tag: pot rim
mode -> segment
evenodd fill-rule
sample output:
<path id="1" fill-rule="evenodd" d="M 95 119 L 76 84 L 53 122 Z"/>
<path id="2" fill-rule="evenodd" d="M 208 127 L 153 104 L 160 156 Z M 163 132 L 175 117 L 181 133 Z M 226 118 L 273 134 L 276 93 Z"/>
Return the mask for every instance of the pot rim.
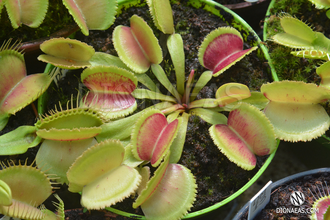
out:
<path id="1" fill-rule="evenodd" d="M 264 21 L 263 34 L 263 41 L 267 41 L 268 40 L 267 31 L 268 25 L 268 21 L 271 15 L 271 10 L 274 6 L 275 2 L 275 0 L 271 0 L 270 4 L 268 6 L 265 17 Z M 269 62 L 269 65 L 271 69 L 272 74 L 276 75 L 277 79 L 274 78 L 274 81 L 279 81 L 279 77 L 278 79 L 277 74 L 274 66 L 272 62 Z M 267 53 L 269 55 L 269 51 L 266 47 Z M 269 56 L 269 61 L 271 60 Z"/>
<path id="2" fill-rule="evenodd" d="M 266 41 L 268 39 L 267 32 L 268 25 L 268 21 L 271 15 L 271 11 L 274 6 L 275 2 L 275 0 L 271 0 L 270 4 L 268 6 L 265 16 L 264 24 L 263 33 L 263 41 Z"/>
<path id="3" fill-rule="evenodd" d="M 280 186 L 285 184 L 286 183 L 302 177 L 305 176 L 316 174 L 324 173 L 328 173 L 330 172 L 330 168 L 317 168 L 315 169 L 309 170 L 297 173 L 283 178 L 271 184 L 271 191 L 273 191 L 273 189 L 277 188 Z M 237 213 L 233 219 L 234 220 L 240 220 L 243 215 L 248 211 L 249 207 L 249 200 Z"/>
<path id="4" fill-rule="evenodd" d="M 244 2 L 233 4 L 226 4 L 222 5 L 232 10 L 234 10 L 246 8 L 253 6 L 257 4 L 259 4 L 268 0 L 259 0 L 255 2 Z"/>

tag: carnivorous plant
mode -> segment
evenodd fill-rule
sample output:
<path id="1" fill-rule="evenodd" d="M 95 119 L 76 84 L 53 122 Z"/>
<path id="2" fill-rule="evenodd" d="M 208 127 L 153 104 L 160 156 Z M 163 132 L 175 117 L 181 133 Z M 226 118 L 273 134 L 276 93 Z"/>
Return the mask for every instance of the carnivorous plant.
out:
<path id="1" fill-rule="evenodd" d="M 57 188 L 52 186 L 52 182 L 57 176 L 47 175 L 32 165 L 23 164 L 16 165 L 6 164 L 1 161 L 0 182 L 0 213 L 6 216 L 10 217 L 23 219 L 63 220 L 64 218 L 64 206 L 62 201 L 57 195 L 56 197 L 61 203 L 57 204 L 58 210 L 58 214 L 56 215 L 41 205 L 52 193 L 52 189 Z"/>
<path id="2" fill-rule="evenodd" d="M 89 35 L 89 30 L 104 30 L 109 28 L 113 24 L 115 17 L 117 6 L 117 0 L 110 0 L 84 1 L 63 0 L 63 3 L 73 17 L 75 21 L 80 28 L 83 34 Z M 46 15 L 48 8 L 49 3 L 48 0 L 31 0 L 27 1 L 19 0 L 13 1 L 5 0 L 0 2 L 0 12 L 4 5 L 6 9 L 13 28 L 18 28 L 23 24 L 28 26 L 32 28 L 36 28 L 40 26 L 44 19 Z"/>
<path id="3" fill-rule="evenodd" d="M 329 127 L 329 117 L 326 111 L 320 104 L 329 100 L 329 84 L 328 79 L 329 67 L 329 49 L 330 41 L 323 33 L 314 31 L 306 24 L 298 19 L 284 13 L 280 19 L 281 25 L 285 33 L 280 33 L 273 36 L 272 39 L 276 43 L 295 49 L 290 53 L 296 56 L 305 58 L 327 60 L 324 64 L 317 68 L 316 72 L 322 79 L 320 85 L 309 83 L 289 81 L 277 82 L 262 86 L 261 91 L 270 101 L 264 111 L 266 115 L 274 125 L 277 136 L 281 139 L 288 141 L 308 141 L 324 134 Z"/>
<path id="4" fill-rule="evenodd" d="M 321 186 L 316 185 L 312 187 L 312 191 L 309 187 L 309 192 L 311 193 L 315 201 L 312 204 L 312 208 L 318 211 L 313 212 L 311 216 L 310 217 L 311 220 L 325 220 L 329 219 L 330 215 L 329 206 L 330 208 L 330 198 L 329 189 L 327 184 L 325 181 L 325 186 L 324 188 L 322 181 L 320 184 Z"/>
<path id="5" fill-rule="evenodd" d="M 48 87 L 52 81 L 55 75 L 54 71 L 50 73 L 31 74 L 27 76 L 24 58 L 23 54 L 19 50 L 19 44 L 10 45 L 11 41 L 6 41 L 0 48 L 0 64 L 1 68 L 0 73 L 2 79 L 0 83 L 0 131 L 4 128 L 8 121 L 9 117 L 26 106 L 31 103 L 39 97 Z"/>
<path id="6" fill-rule="evenodd" d="M 131 93 L 135 98 L 159 100 L 165 102 L 164 106 L 158 109 L 167 116 L 167 121 L 172 124 L 177 118 L 181 121 L 178 132 L 178 138 L 174 140 L 171 146 L 162 146 L 167 149 L 160 150 L 164 156 L 169 148 L 171 152 L 170 162 L 175 163 L 179 161 L 184 142 L 189 116 L 194 114 L 199 116 L 210 124 L 227 124 L 227 118 L 219 112 L 224 109 L 216 109 L 225 106 L 231 103 L 251 96 L 249 89 L 244 85 L 235 83 L 231 83 L 224 85 L 218 89 L 215 98 L 203 99 L 195 100 L 198 93 L 209 81 L 213 76 L 217 76 L 246 55 L 256 49 L 256 46 L 243 51 L 243 41 L 239 32 L 233 28 L 229 27 L 225 27 L 219 28 L 211 32 L 205 39 L 201 46 L 199 53 L 199 57 L 200 63 L 211 70 L 204 72 L 194 86 L 194 72 L 192 69 L 185 86 L 183 81 L 184 75 L 184 58 L 182 37 L 178 34 L 173 34 L 168 37 L 167 42 L 167 47 L 174 64 L 177 82 L 177 90 L 172 84 L 166 76 L 165 72 L 159 63 L 161 62 L 161 50 L 156 38 L 151 29 L 140 17 L 133 15 L 130 21 L 131 27 L 117 26 L 114 30 L 113 35 L 114 45 L 122 62 L 140 75 L 136 75 L 139 81 L 149 89 L 143 89 L 137 88 Z M 276 146 L 275 137 L 270 123 L 262 123 L 268 120 L 259 110 L 251 106 L 252 107 L 244 107 L 243 112 L 253 118 L 251 121 L 246 121 L 247 124 L 244 133 L 255 127 L 263 127 L 267 134 L 255 134 L 256 139 L 264 139 L 269 141 L 262 144 L 258 141 L 252 141 L 247 145 L 242 145 L 247 140 L 240 140 L 241 136 L 236 136 L 237 140 L 231 138 L 236 142 L 221 142 L 219 136 L 230 134 L 218 129 L 212 132 L 212 137 L 221 151 L 225 153 L 229 159 L 246 169 L 253 169 L 256 161 L 254 156 L 247 159 L 246 153 L 261 155 L 272 153 Z M 143 75 L 149 68 L 160 82 L 172 96 L 161 93 L 159 88 L 149 79 L 147 75 Z M 95 138 L 102 140 L 114 134 L 115 124 L 109 123 L 104 125 L 104 130 Z M 124 119 L 118 119 L 128 127 L 132 127 L 135 123 L 136 117 L 134 115 Z M 130 137 L 130 132 L 124 130 L 115 133 L 123 140 Z M 239 148 L 246 148 L 246 152 L 238 158 L 233 155 L 241 154 Z M 232 114 L 229 121 L 235 121 L 239 114 Z M 138 158 L 135 148 L 136 146 L 133 141 L 133 151 Z M 228 131 L 233 131 L 233 126 L 227 126 Z M 155 120 L 154 125 L 150 122 L 149 126 L 154 126 L 158 123 Z M 262 150 L 250 150 L 255 148 L 265 148 Z M 99 71 L 95 71 L 95 75 L 100 75 Z M 138 37 L 132 37 L 133 32 Z M 258 142 L 259 146 L 252 145 Z M 153 21 L 157 20 L 157 16 L 155 16 Z M 240 132 L 239 129 L 233 133 Z M 219 47 L 224 49 L 217 50 Z M 233 146 L 237 146 L 236 150 Z"/>
<path id="7" fill-rule="evenodd" d="M 306 24 L 300 20 L 291 16 L 287 14 L 283 14 L 280 20 L 281 25 L 285 33 L 280 33 L 273 36 L 272 39 L 275 42 L 282 45 L 295 49 L 295 51 L 292 51 L 291 54 L 300 57 L 315 59 L 329 60 L 329 54 L 330 50 L 329 45 L 330 45 L 330 41 L 323 33 L 314 31 Z"/>

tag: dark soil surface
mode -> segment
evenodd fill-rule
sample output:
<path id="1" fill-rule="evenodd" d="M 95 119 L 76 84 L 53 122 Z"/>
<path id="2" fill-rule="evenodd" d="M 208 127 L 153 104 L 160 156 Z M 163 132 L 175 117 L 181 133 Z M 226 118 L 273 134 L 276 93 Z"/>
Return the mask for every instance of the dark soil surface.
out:
<path id="1" fill-rule="evenodd" d="M 262 211 L 256 216 L 254 220 L 273 220 L 277 219 L 280 220 L 284 219 L 297 220 L 310 220 L 308 213 L 313 204 L 315 200 L 315 197 L 318 198 L 321 192 L 325 192 L 328 196 L 329 189 L 330 173 L 322 173 L 320 174 L 309 175 L 289 182 L 273 189 L 271 195 L 270 201 Z M 293 191 L 299 191 L 303 193 L 305 198 L 305 202 L 300 206 L 295 206 L 291 204 L 290 200 L 290 196 Z M 305 209 L 306 213 L 282 213 L 279 208 L 287 208 L 292 209 L 298 208 Z M 247 220 L 247 212 L 241 220 Z M 279 209 L 276 211 L 277 207 Z"/>
<path id="2" fill-rule="evenodd" d="M 183 154 L 180 162 L 189 168 L 196 177 L 198 188 L 197 200 L 194 205 L 191 211 L 195 211 L 207 207 L 228 197 L 244 185 L 259 169 L 267 157 L 259 158 L 257 166 L 253 171 L 245 171 L 229 161 L 218 149 L 214 144 L 208 132 L 210 125 L 199 118 L 192 116 L 189 120 L 187 136 Z M 195 80 L 205 69 L 199 64 L 197 55 L 199 46 L 207 34 L 217 27 L 226 26 L 219 18 L 201 9 L 197 9 L 186 8 L 183 0 L 181 3 L 172 6 L 174 15 L 175 32 L 181 34 L 184 42 L 184 48 L 186 60 L 186 73 L 190 73 L 191 69 L 195 69 Z M 253 53 L 242 60 L 218 77 L 214 77 L 198 96 L 198 98 L 213 98 L 218 87 L 225 83 L 232 82 L 239 82 L 247 85 L 253 90 L 258 90 L 263 83 L 271 80 L 267 72 L 267 66 Z M 155 34 L 160 40 L 160 45 L 165 36 L 154 28 L 154 24 L 150 17 L 148 8 L 144 7 L 130 8 L 124 13 L 117 18 L 115 23 L 108 31 L 91 31 L 88 37 L 79 34 L 77 38 L 93 46 L 96 50 L 116 55 L 115 51 L 112 44 L 112 32 L 115 26 L 120 24 L 129 26 L 129 19 L 134 13 L 143 18 L 154 30 Z M 163 46 L 165 62 L 161 64 L 166 71 L 166 63 L 171 63 L 169 55 Z M 124 209 L 130 212 L 138 214 L 142 212 L 130 209 L 133 199 L 126 199 L 124 203 L 128 203 L 129 209 Z M 253 35 L 248 36 L 249 41 L 244 47 L 249 48 L 254 39 Z M 175 78 L 174 71 L 171 71 L 169 79 L 173 82 Z M 226 14 L 229 22 L 232 19 L 230 15 Z M 115 206 L 120 208 L 120 204 Z M 153 77 L 148 71 L 149 76 Z"/>

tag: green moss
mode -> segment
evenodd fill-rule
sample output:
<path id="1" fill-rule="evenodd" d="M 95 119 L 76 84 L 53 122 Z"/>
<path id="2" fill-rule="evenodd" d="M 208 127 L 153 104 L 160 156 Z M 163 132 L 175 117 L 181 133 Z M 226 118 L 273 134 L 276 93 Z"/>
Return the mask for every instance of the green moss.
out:
<path id="1" fill-rule="evenodd" d="M 296 16 L 300 16 L 301 14 L 301 8 L 302 6 L 308 10 L 309 12 L 314 7 L 310 1 L 306 0 L 276 0 L 274 5 L 277 7 L 273 7 L 270 11 L 271 16 L 269 18 L 267 22 L 268 27 L 267 32 L 267 36 L 272 36 L 278 33 L 284 32 L 280 24 L 280 20 L 279 15 L 284 12 L 285 13 Z"/>
<path id="2" fill-rule="evenodd" d="M 276 2 L 276 6 L 278 6 L 272 10 L 272 14 L 273 14 L 285 11 L 291 14 L 295 14 L 299 12 L 301 7 L 301 6 L 308 7 L 312 7 L 310 6 L 306 6 L 306 4 L 304 1 L 298 0 L 277 0 Z M 310 4 L 311 6 L 311 3 Z"/>
<path id="3" fill-rule="evenodd" d="M 263 84 L 267 83 L 267 81 L 263 78 L 259 76 L 263 75 L 263 72 L 255 72 L 255 75 L 252 75 L 250 78 L 250 82 L 249 87 L 251 91 L 258 91 L 260 90 L 260 86 Z"/>
<path id="4" fill-rule="evenodd" d="M 302 81 L 311 83 L 319 83 L 319 78 L 316 74 L 316 69 L 323 61 L 302 58 L 296 57 L 290 54 L 291 49 L 280 45 L 273 45 L 272 47 L 273 49 L 270 54 L 271 59 L 277 74 L 280 80 L 289 80 Z"/>
<path id="5" fill-rule="evenodd" d="M 174 66 L 173 66 L 172 62 L 167 59 L 165 60 L 164 61 L 164 66 L 163 68 L 168 78 L 170 79 L 172 74 L 175 74 Z M 175 81 L 176 83 L 176 80 Z"/>
<path id="6" fill-rule="evenodd" d="M 221 174 L 220 172 L 218 176 L 219 176 L 220 183 L 221 181 L 222 183 L 225 179 L 224 180 L 224 175 L 221 171 Z"/>
<path id="7" fill-rule="evenodd" d="M 189 34 L 190 32 L 190 30 L 189 25 L 188 25 L 186 20 L 182 20 L 178 22 L 175 26 L 175 32 L 181 35 Z"/>
<path id="8" fill-rule="evenodd" d="M 279 33 L 283 32 L 280 22 L 281 13 L 285 12 L 302 20 L 307 22 L 306 16 L 306 12 L 314 14 L 313 13 L 314 6 L 307 0 L 277 0 L 274 5 L 274 7 L 270 10 L 271 14 L 267 22 L 267 39 L 266 44 L 269 49 L 270 53 L 271 61 L 280 80 L 289 80 L 302 81 L 312 83 L 319 83 L 319 78 L 316 74 L 316 68 L 320 65 L 322 61 L 302 58 L 296 57 L 291 54 L 292 49 L 284 46 L 279 45 L 271 41 L 271 37 Z"/>

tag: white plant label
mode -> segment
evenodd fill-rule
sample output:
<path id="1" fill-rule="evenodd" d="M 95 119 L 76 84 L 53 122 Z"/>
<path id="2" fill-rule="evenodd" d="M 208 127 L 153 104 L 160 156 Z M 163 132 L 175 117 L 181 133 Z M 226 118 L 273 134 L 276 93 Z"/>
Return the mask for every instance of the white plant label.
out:
<path id="1" fill-rule="evenodd" d="M 271 188 L 272 181 L 269 181 L 254 197 L 250 200 L 249 205 L 248 220 L 253 220 L 258 213 L 267 205 L 270 200 Z"/>

